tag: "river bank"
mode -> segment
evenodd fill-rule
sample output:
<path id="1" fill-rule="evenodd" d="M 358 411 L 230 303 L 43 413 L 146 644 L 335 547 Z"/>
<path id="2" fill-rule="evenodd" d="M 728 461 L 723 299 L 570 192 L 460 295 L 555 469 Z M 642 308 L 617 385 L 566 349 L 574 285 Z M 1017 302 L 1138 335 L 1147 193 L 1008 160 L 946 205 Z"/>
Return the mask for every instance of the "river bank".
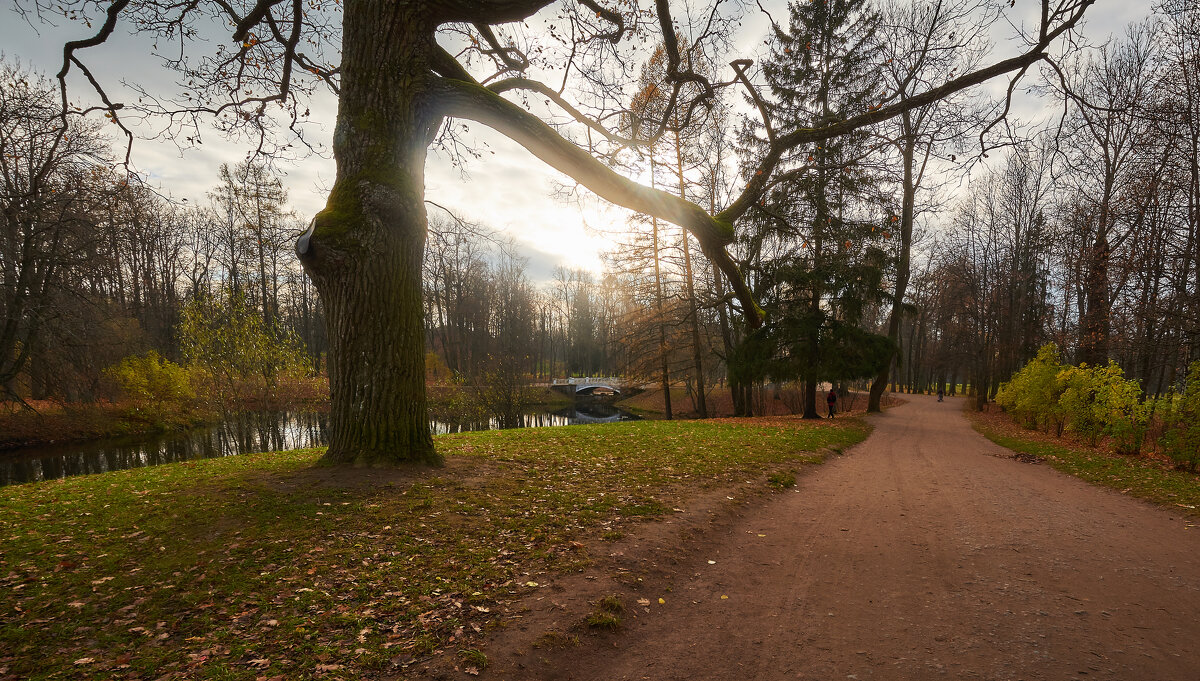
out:
<path id="1" fill-rule="evenodd" d="M 296 395 L 285 399 L 261 400 L 241 400 L 219 407 L 200 403 L 175 405 L 165 408 L 151 409 L 141 405 L 127 403 L 99 402 L 87 404 L 66 404 L 50 402 L 32 402 L 29 409 L 23 408 L 0 414 L 0 452 L 39 447 L 125 438 L 145 437 L 184 432 L 217 424 L 232 414 L 290 411 L 328 412 L 328 398 L 323 396 Z"/>
<path id="2" fill-rule="evenodd" d="M 221 406 L 197 401 L 152 409 L 135 403 L 103 401 L 88 403 L 65 403 L 42 400 L 27 400 L 29 409 L 14 404 L 6 411 L 0 411 L 0 451 L 134 437 L 179 433 L 220 423 L 231 414 L 277 412 L 304 412 L 327 413 L 329 408 L 328 387 L 322 381 L 312 385 L 290 386 L 266 396 L 243 396 Z M 473 402 L 472 389 L 462 386 L 438 385 L 429 387 L 429 405 L 432 419 L 444 423 L 484 422 L 489 416 Z M 546 388 L 532 388 L 526 407 L 537 409 L 561 408 L 574 404 L 571 397 Z"/>
<path id="3" fill-rule="evenodd" d="M 183 410 L 162 414 L 152 420 L 138 417 L 132 406 L 105 402 L 86 404 L 64 404 L 42 401 L 30 401 L 31 409 L 19 408 L 7 413 L 0 413 L 0 450 L 6 450 L 135 435 L 141 435 L 184 430 L 202 425 L 214 416 L 201 411 Z"/>
<path id="4" fill-rule="evenodd" d="M 274 451 L 324 447 L 328 442 L 328 402 L 304 403 L 289 409 L 264 409 L 222 412 L 216 419 L 188 419 L 182 414 L 173 414 L 177 427 L 168 427 L 159 422 L 154 429 L 142 429 L 123 412 L 98 408 L 82 414 L 43 413 L 40 428 L 52 428 L 55 422 L 67 422 L 79 428 L 73 432 L 62 431 L 57 440 L 46 436 L 40 443 L 0 450 L 0 486 L 153 466 Z M 640 418 L 613 405 L 611 400 L 530 393 L 531 398 L 544 397 L 543 404 L 526 403 L 518 416 L 503 419 L 462 405 L 469 402 L 459 390 L 439 391 L 430 402 L 430 428 L 436 435 L 511 428 L 526 428 L 608 423 L 633 420 Z"/>

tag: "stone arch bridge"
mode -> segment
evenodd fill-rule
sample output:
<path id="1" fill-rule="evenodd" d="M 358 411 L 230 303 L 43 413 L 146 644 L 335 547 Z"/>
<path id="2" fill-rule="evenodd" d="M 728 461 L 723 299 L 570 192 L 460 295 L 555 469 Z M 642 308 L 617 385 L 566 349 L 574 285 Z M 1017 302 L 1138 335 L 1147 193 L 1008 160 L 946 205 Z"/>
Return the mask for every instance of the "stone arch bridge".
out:
<path id="1" fill-rule="evenodd" d="M 612 393 L 619 394 L 626 388 L 626 381 L 619 377 L 572 377 L 564 379 L 554 379 L 550 387 L 554 389 L 568 394 L 581 395 L 604 394 Z"/>

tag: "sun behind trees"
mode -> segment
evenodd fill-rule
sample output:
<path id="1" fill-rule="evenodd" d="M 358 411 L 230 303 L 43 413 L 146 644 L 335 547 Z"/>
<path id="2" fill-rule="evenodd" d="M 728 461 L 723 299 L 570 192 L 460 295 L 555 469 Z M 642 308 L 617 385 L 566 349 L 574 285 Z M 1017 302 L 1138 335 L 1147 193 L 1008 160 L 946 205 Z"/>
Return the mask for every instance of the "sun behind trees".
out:
<path id="1" fill-rule="evenodd" d="M 686 122 L 711 99 L 715 89 L 741 84 L 709 78 L 690 68 L 677 39 L 671 4 L 662 0 L 649 12 L 633 6 L 608 7 L 596 2 L 426 0 L 409 2 L 352 1 L 344 5 L 261 2 L 243 7 L 205 2 L 178 7 L 149 0 L 115 0 L 100 18 L 86 2 L 67 3 L 66 9 L 99 25 L 91 37 L 67 44 L 61 74 L 87 69 L 84 50 L 108 40 L 121 18 L 149 36 L 172 34 L 177 22 L 203 17 L 231 26 L 232 47 L 192 56 L 204 46 L 182 35 L 183 58 L 171 63 L 189 75 L 187 97 L 155 97 L 150 104 L 108 103 L 99 107 L 120 127 L 125 106 L 187 122 L 208 115 L 222 126 L 256 132 L 260 149 L 271 148 L 269 105 L 283 107 L 293 125 L 307 114 L 301 98 L 322 82 L 336 91 L 340 109 L 332 148 L 339 170 L 327 203 L 297 248 L 321 295 L 329 323 L 332 438 L 327 457 L 338 462 L 438 461 L 425 417 L 424 353 L 420 274 L 426 229 L 423 173 L 429 145 L 446 139 L 448 119 L 476 120 L 511 138 L 545 162 L 608 201 L 685 227 L 724 277 L 748 329 L 760 326 L 763 314 L 741 270 L 726 249 L 746 227 L 740 221 L 785 168 L 780 162 L 806 145 L 817 144 L 889 119 L 1004 74 L 1023 75 L 1076 27 L 1094 0 L 1044 1 L 1041 20 L 1012 57 L 933 83 L 904 99 L 883 91 L 866 106 L 806 128 L 766 121 L 766 147 L 756 163 L 745 170 L 746 186 L 725 198 L 719 211 L 638 183 L 612 170 L 604 161 L 630 142 L 603 126 L 617 111 L 602 93 L 618 87 L 627 68 L 638 61 L 638 36 L 657 29 L 666 52 L 671 107 Z M 716 5 L 698 9 L 679 23 L 693 29 L 686 51 L 703 50 L 725 37 L 729 20 Z M 542 100 L 571 120 L 569 127 L 590 134 L 590 144 L 580 145 L 504 95 Z M 561 69 L 584 75 L 596 88 L 554 88 L 537 79 Z M 531 19 L 550 28 L 536 35 L 518 24 Z M 686 83 L 699 85 L 694 96 L 684 92 Z M 332 47 L 340 33 L 341 54 Z M 90 82 L 102 94 L 103 82 Z"/>

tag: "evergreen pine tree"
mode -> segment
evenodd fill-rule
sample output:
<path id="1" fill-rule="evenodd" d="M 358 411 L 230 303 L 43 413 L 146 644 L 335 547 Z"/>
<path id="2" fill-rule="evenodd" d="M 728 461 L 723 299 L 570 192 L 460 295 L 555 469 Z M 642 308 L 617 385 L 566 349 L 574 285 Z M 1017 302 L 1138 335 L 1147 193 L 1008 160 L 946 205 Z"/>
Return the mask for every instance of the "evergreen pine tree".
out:
<path id="1" fill-rule="evenodd" d="M 776 240 L 788 246 L 773 263 L 768 276 L 775 282 L 770 322 L 763 332 L 772 337 L 776 355 L 770 371 L 777 378 L 798 378 L 806 381 L 805 417 L 816 418 L 816 382 L 866 377 L 887 357 L 887 340 L 860 330 L 864 309 L 882 296 L 881 280 L 888 260 L 880 247 L 890 218 L 873 205 L 872 188 L 878 183 L 862 160 L 871 153 L 869 132 L 859 131 L 799 150 L 788 161 L 793 172 L 763 201 L 764 227 L 777 232 Z M 775 26 L 771 56 L 762 66 L 771 94 L 771 117 L 781 129 L 825 126 L 862 112 L 881 96 L 878 72 L 871 63 L 879 16 L 865 0 L 829 0 L 789 3 L 789 29 Z"/>

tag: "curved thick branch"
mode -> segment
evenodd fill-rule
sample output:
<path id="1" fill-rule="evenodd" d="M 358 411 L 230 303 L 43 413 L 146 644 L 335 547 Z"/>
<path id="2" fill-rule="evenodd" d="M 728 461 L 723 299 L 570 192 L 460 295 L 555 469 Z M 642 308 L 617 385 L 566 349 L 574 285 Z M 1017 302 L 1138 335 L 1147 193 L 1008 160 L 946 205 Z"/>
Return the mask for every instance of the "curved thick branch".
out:
<path id="1" fill-rule="evenodd" d="M 237 25 L 232 37 L 236 42 L 242 42 L 246 40 L 251 30 L 266 17 L 273 6 L 285 0 L 260 0 L 245 17 L 238 20 Z M 232 13 L 232 7 L 229 11 Z"/>
<path id="2" fill-rule="evenodd" d="M 617 205 L 680 225 L 696 237 L 703 251 L 726 275 L 734 292 L 742 304 L 747 323 L 754 327 L 760 323 L 762 314 L 736 265 L 724 249 L 733 239 L 732 224 L 715 218 L 696 204 L 660 190 L 644 186 L 617 173 L 556 132 L 540 119 L 479 84 L 446 78 L 439 81 L 430 92 L 430 101 L 440 115 L 472 120 L 492 128 L 515 141 L 544 162 L 567 175 L 600 197 Z"/>
<path id="3" fill-rule="evenodd" d="M 475 82 L 469 72 L 448 52 L 443 48 L 438 46 L 430 53 L 430 61 L 432 70 L 439 75 L 448 78 L 456 80 L 462 80 L 470 82 Z"/>
<path id="4" fill-rule="evenodd" d="M 457 22 L 493 24 L 523 21 L 556 0 L 440 0 L 434 10 L 438 20 L 443 23 Z"/>

